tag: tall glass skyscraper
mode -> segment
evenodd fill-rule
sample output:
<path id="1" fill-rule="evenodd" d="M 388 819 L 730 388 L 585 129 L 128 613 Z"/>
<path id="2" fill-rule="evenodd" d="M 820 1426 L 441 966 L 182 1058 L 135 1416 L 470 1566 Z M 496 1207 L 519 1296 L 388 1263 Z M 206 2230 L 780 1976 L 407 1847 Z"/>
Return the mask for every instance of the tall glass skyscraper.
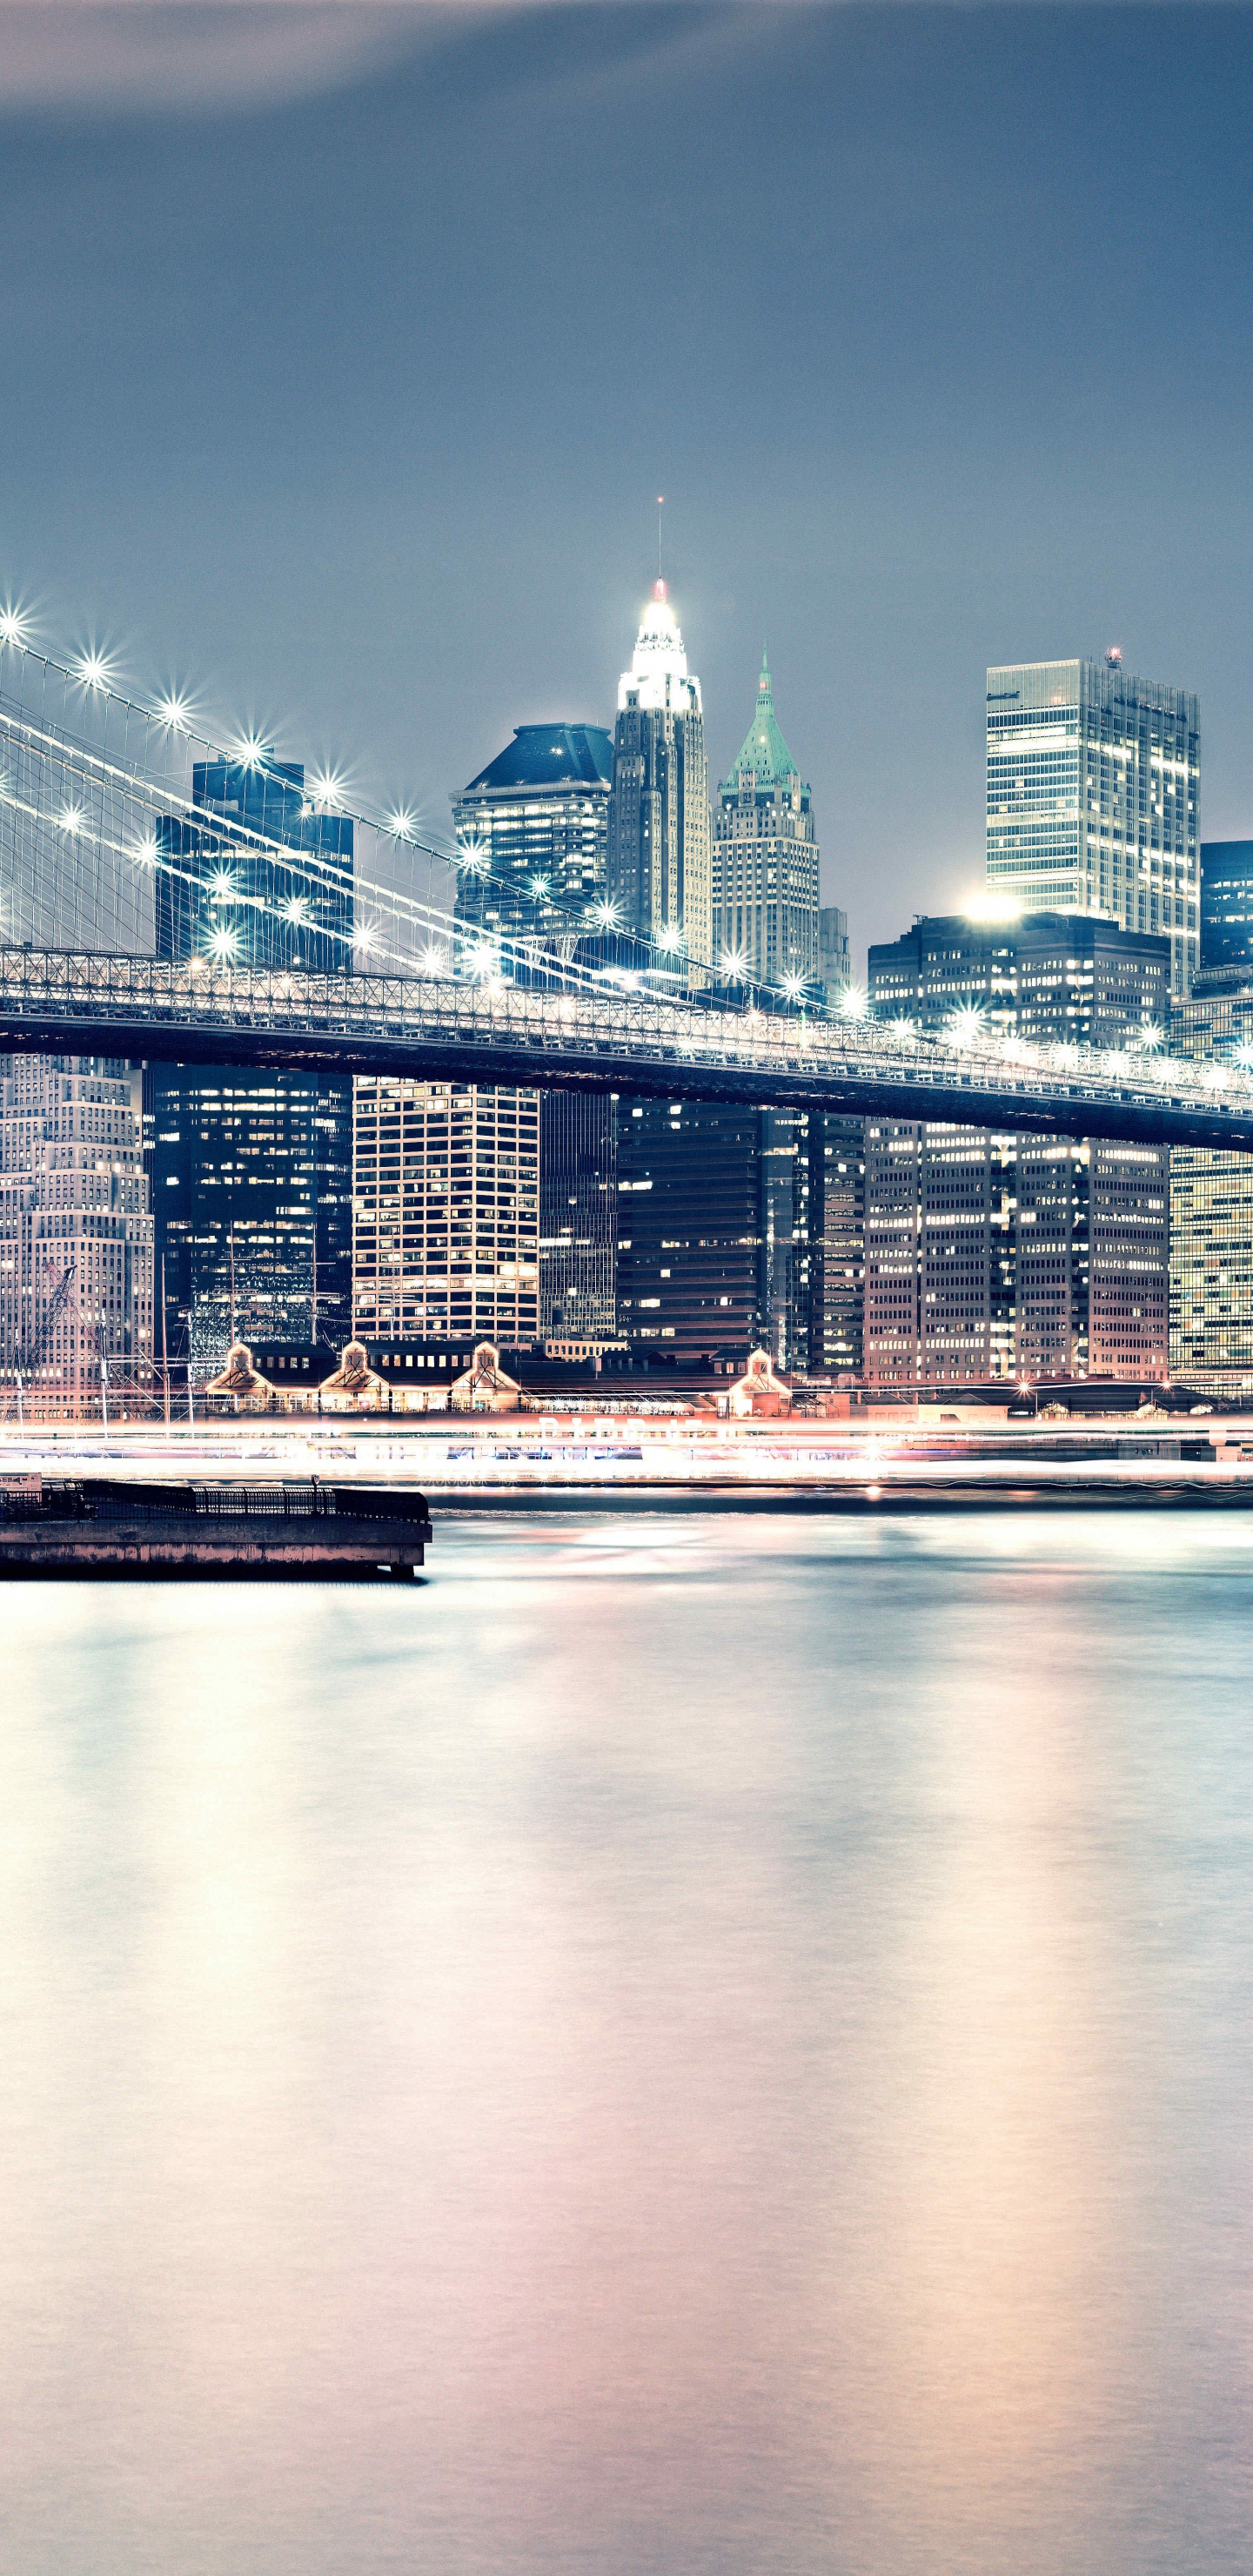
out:
<path id="1" fill-rule="evenodd" d="M 612 754 L 609 733 L 591 724 L 560 722 L 516 727 L 513 740 L 468 785 L 453 805 L 458 870 L 457 921 L 478 937 L 537 935 L 551 943 L 584 926 L 590 908 L 604 893 Z"/>
<path id="2" fill-rule="evenodd" d="M 810 981 L 819 968 L 819 853 L 814 831 L 810 789 L 797 771 L 775 716 L 768 664 L 764 654 L 753 721 L 729 776 L 721 783 L 713 819 L 712 860 L 713 955 L 719 968 L 733 964 L 746 982 L 775 985 L 790 977 Z"/>
<path id="3" fill-rule="evenodd" d="M 453 802 L 458 868 L 457 921 L 470 947 L 504 937 L 534 939 L 547 949 L 568 946 L 588 925 L 605 889 L 612 746 L 608 732 L 587 723 L 554 723 L 516 727 L 512 740 Z M 530 1280 L 525 1308 L 534 1336 L 610 1340 L 615 1332 L 616 1103 L 608 1097 L 581 1099 L 542 1093 L 539 1105 L 541 1191 L 537 1280 Z M 501 1312 L 510 1311 L 508 1340 L 519 1340 L 513 1271 L 500 1289 Z"/>
<path id="4" fill-rule="evenodd" d="M 1206 974 L 1245 970 L 1253 975 L 1253 840 L 1201 843 L 1201 971 Z"/>
<path id="5" fill-rule="evenodd" d="M 987 669 L 987 877 L 990 886 L 1016 899 L 1024 910 L 1099 913 L 1128 931 L 1165 935 L 1170 941 L 1172 998 L 1188 995 L 1200 957 L 1199 712 L 1195 694 L 1131 676 L 1112 652 L 1103 663 L 1075 660 Z"/>
<path id="6" fill-rule="evenodd" d="M 866 1132 L 865 1374 L 882 1384 L 955 1383 L 1011 1376 L 1161 1378 L 1167 1370 L 1167 1149 L 1155 1146 L 1001 1134 L 949 1124 L 869 1120 Z M 992 925 L 949 915 L 922 919 L 898 941 L 869 951 L 870 998 L 878 1018 L 902 1017 L 926 1032 L 941 1032 L 954 1013 L 969 1013 L 1006 1036 L 1118 1047 L 1165 1023 L 1170 952 L 1164 936 L 1124 932 L 1099 918 L 1045 914 Z"/>
<path id="7" fill-rule="evenodd" d="M 663 580 L 658 580 L 641 622 L 632 663 L 620 680 L 613 748 L 607 886 L 624 928 L 704 963 L 711 959 L 713 934 L 708 781 L 700 682 L 689 670 L 683 641 Z"/>
<path id="8" fill-rule="evenodd" d="M 347 1339 L 351 1316 L 352 1079 L 231 1067 L 148 1065 L 144 1085 L 145 1142 L 153 1205 L 158 1336 L 163 1265 L 169 1344 L 201 1368 L 218 1364 L 231 1339 L 293 1345 L 312 1343 L 318 1330 Z M 266 760 L 251 763 L 216 760 L 194 766 L 192 816 L 161 817 L 158 824 L 157 949 L 164 958 L 200 956 L 245 966 L 341 971 L 352 962 L 353 830 L 351 819 L 318 807 L 306 792 L 303 766 Z"/>

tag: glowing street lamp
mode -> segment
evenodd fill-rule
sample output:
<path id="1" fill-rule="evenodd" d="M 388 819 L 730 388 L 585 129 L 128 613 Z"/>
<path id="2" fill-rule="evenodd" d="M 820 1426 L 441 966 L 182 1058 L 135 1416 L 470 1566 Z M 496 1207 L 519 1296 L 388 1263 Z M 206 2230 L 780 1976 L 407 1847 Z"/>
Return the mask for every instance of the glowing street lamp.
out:
<path id="1" fill-rule="evenodd" d="M 223 925 L 213 930 L 208 943 L 210 955 L 218 962 L 230 962 L 236 954 L 239 943 L 239 933 L 232 928 Z"/>
<path id="2" fill-rule="evenodd" d="M 29 633 L 29 623 L 23 611 L 12 605 L 7 605 L 0 613 L 0 643 L 20 647 L 26 643 Z"/>
<path id="3" fill-rule="evenodd" d="M 840 1016 L 848 1020 L 861 1021 L 867 1017 L 868 1007 L 868 997 L 864 988 L 850 984 L 840 997 L 839 1008 Z"/>
<path id="4" fill-rule="evenodd" d="M 113 676 L 113 668 L 104 656 L 93 648 L 81 655 L 72 667 L 74 675 L 83 685 L 97 691 L 108 689 Z"/>

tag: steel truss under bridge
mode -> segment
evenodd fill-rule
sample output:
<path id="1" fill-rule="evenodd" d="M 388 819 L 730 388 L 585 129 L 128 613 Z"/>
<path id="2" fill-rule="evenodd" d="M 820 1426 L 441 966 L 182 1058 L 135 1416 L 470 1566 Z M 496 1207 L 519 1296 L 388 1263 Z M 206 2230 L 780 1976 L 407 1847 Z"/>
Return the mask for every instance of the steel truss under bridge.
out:
<path id="1" fill-rule="evenodd" d="M 1253 1080 L 1225 1067 L 1141 1054 L 1113 1057 L 1073 1047 L 1008 1049 L 995 1041 L 960 1047 L 866 1023 L 833 1023 L 611 992 L 563 993 L 505 984 L 493 987 L 448 976 L 273 973 L 24 948 L 0 948 L 0 1044 L 5 1048 L 376 1074 L 653 1097 L 722 1100 L 1076 1137 L 1253 1151 Z"/>

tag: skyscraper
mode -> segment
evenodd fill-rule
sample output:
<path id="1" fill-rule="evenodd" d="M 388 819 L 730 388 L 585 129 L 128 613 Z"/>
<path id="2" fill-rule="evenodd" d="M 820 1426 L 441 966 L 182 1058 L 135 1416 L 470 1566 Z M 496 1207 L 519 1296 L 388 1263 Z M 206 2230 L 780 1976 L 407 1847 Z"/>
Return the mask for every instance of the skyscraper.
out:
<path id="1" fill-rule="evenodd" d="M 1033 1377 L 1160 1377 L 1166 1372 L 1168 1155 L 1163 1147 L 987 1133 L 982 1129 L 873 1119 L 866 1128 L 866 1375 L 882 1383 L 957 1382 L 1026 1373 Z M 1099 917 L 1043 914 L 994 924 L 951 915 L 922 919 L 900 940 L 869 951 L 870 996 L 877 1017 L 900 1017 L 926 1032 L 941 1031 L 955 1016 L 1009 1037 L 1118 1047 L 1164 1025 L 1171 952 L 1163 936 L 1123 932 Z"/>
<path id="2" fill-rule="evenodd" d="M 354 1082 L 354 1177 L 353 1326 L 365 1340 L 474 1338 L 525 1346 L 535 1341 L 538 1330 L 539 1096 L 535 1091 L 487 1088 L 398 1077 L 362 1076 Z"/>
<path id="3" fill-rule="evenodd" d="M 10 1390 L 19 1369 L 28 1383 L 35 1374 L 39 1405 L 72 1413 L 99 1405 L 103 1360 L 118 1398 L 151 1393 L 153 1354 L 153 1231 L 143 1170 L 138 1072 L 112 1058 L 13 1056 L 0 1059 L 0 1363 Z"/>
<path id="4" fill-rule="evenodd" d="M 1097 912 L 1130 932 L 1165 935 L 1170 942 L 1172 999 L 1186 998 L 1199 960 L 1199 710 L 1195 694 L 1131 676 L 1112 652 L 1103 663 L 1075 660 L 987 669 L 987 874 L 989 885 L 1019 901 L 1025 911 Z"/>
<path id="5" fill-rule="evenodd" d="M 789 979 L 808 982 L 819 970 L 819 854 L 814 832 L 810 790 L 792 760 L 775 716 L 768 664 L 764 654 L 753 721 L 729 776 L 721 783 L 713 819 L 712 860 L 713 956 L 721 969 L 731 961 L 746 982 L 774 985 Z"/>
<path id="6" fill-rule="evenodd" d="M 458 865 L 457 920 L 473 945 L 506 937 L 536 939 L 547 949 L 570 943 L 589 923 L 605 888 L 612 749 L 609 733 L 590 724 L 558 722 L 517 727 L 512 741 L 453 801 Z M 615 1330 L 616 1103 L 606 1096 L 580 1100 L 544 1093 L 540 1109 L 541 1216 L 536 1327 L 539 1335 L 611 1340 Z"/>
<path id="7" fill-rule="evenodd" d="M 1172 1374 L 1204 1395 L 1248 1403 L 1253 1394 L 1253 1156 L 1188 1147 L 1174 1147 L 1170 1155 L 1170 1362 Z M 1172 1012 L 1172 1051 L 1217 1062 L 1248 1061 L 1253 1050 L 1253 969 L 1242 980 L 1230 967 L 1217 967 L 1213 990 L 1195 997 Z"/>
<path id="8" fill-rule="evenodd" d="M 292 1344 L 313 1342 L 319 1321 L 346 1335 L 351 1311 L 351 1080 L 302 1072 L 267 1073 L 234 1067 L 148 1065 L 145 1078 L 145 1138 L 152 1189 L 158 1293 L 164 1261 L 169 1336 L 198 1364 L 217 1363 L 232 1338 Z M 306 791 L 302 764 L 216 760 L 194 765 L 192 815 L 161 817 L 157 829 L 157 948 L 163 958 L 202 955 L 220 962 L 341 972 L 352 961 L 354 829 L 350 818 L 319 806 Z"/>
<path id="9" fill-rule="evenodd" d="M 1253 973 L 1253 840 L 1202 843 L 1200 855 L 1201 885 L 1201 925 L 1200 966 L 1202 974 L 1241 972 Z"/>
<path id="10" fill-rule="evenodd" d="M 558 722 L 516 727 L 513 740 L 469 784 L 452 805 L 458 865 L 457 920 L 479 938 L 536 934 L 551 942 L 579 930 L 605 886 L 612 747 L 608 733 L 595 725 Z"/>
<path id="11" fill-rule="evenodd" d="M 708 782 L 700 682 L 689 670 L 681 633 L 660 578 L 639 629 L 632 665 L 621 677 L 614 740 L 608 844 L 607 892 L 618 908 L 623 927 L 676 952 L 684 947 L 693 960 L 709 962 L 712 951 L 712 903 Z"/>

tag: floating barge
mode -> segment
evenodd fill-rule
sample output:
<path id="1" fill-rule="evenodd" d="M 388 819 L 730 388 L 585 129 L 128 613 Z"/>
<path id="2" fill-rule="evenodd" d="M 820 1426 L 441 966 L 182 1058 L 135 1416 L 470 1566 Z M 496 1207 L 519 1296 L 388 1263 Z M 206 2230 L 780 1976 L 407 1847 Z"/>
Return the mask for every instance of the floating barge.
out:
<path id="1" fill-rule="evenodd" d="M 0 1481 L 0 1578 L 80 1575 L 103 1578 L 356 1579 L 413 1578 L 422 1566 L 432 1532 L 426 1497 L 412 1488 L 308 1480 L 261 1484 L 127 1480 L 110 1478 L 53 1479 L 37 1476 Z"/>

